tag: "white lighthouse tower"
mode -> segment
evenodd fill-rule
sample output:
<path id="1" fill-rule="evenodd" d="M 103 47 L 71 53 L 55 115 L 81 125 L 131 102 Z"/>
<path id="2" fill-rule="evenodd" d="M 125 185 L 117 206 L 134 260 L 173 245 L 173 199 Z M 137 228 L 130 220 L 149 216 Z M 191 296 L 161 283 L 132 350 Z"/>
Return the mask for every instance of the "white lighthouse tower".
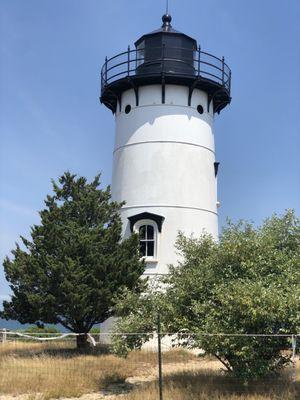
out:
<path id="1" fill-rule="evenodd" d="M 159 275 L 168 273 L 168 264 L 176 264 L 178 256 L 174 246 L 179 230 L 189 237 L 192 233 L 196 237 L 206 232 L 217 238 L 218 232 L 217 197 L 217 178 L 218 164 L 215 156 L 214 133 L 214 116 L 230 103 L 230 94 L 231 72 L 225 61 L 203 51 L 197 45 L 196 40 L 171 28 L 171 15 L 164 15 L 162 28 L 143 36 L 135 42 L 135 48 L 106 60 L 101 73 L 101 102 L 115 114 L 116 127 L 113 160 L 112 199 L 126 202 L 121 211 L 124 238 L 134 231 L 139 233 L 141 253 L 145 258 L 146 264 L 145 275 Z"/>

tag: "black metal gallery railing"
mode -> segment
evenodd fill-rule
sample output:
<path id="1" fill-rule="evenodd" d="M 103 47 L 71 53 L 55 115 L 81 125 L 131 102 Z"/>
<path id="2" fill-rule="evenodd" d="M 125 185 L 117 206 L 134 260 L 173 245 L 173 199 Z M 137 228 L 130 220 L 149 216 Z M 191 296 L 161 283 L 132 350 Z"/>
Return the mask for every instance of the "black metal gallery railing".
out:
<path id="1" fill-rule="evenodd" d="M 108 85 L 123 78 L 130 77 L 154 77 L 163 73 L 166 75 L 187 78 L 195 78 L 204 79 L 222 87 L 230 94 L 231 82 L 231 71 L 229 67 L 225 62 L 224 58 L 219 58 L 213 55 L 200 50 L 200 48 L 194 50 L 185 48 L 160 46 L 156 48 L 142 48 L 131 50 L 128 46 L 128 50 L 113 57 L 104 59 L 106 60 L 101 70 L 101 91 L 103 92 Z"/>

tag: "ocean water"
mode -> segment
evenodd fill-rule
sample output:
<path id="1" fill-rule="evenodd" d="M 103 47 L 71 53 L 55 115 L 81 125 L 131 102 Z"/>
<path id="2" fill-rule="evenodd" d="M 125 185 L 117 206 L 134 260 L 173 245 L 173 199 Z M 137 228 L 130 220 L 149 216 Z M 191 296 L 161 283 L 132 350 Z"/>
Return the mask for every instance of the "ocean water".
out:
<path id="1" fill-rule="evenodd" d="M 21 324 L 17 321 L 9 320 L 8 321 L 0 318 L 0 329 L 7 328 L 5 329 L 13 330 L 26 329 L 31 324 Z"/>
<path id="2" fill-rule="evenodd" d="M 0 318 L 0 329 L 4 329 L 3 328 L 14 331 L 17 330 L 23 330 L 30 326 L 32 326 L 35 324 L 22 324 L 17 321 L 11 320 L 7 320 L 9 321 Z M 53 326 L 57 328 L 61 333 L 70 332 L 66 328 L 59 324 L 55 325 L 51 324 L 45 324 L 48 326 Z M 98 328 L 100 327 L 100 324 L 98 324 L 94 326 Z"/>
<path id="3" fill-rule="evenodd" d="M 17 321 L 11 320 L 7 320 L 9 321 L 0 318 L 0 329 L 4 329 L 3 328 L 14 331 L 15 330 L 23 330 L 30 326 L 32 326 L 35 324 L 22 324 Z M 69 332 L 64 327 L 59 324 L 57 325 L 52 325 L 50 326 L 54 326 L 61 332 Z"/>

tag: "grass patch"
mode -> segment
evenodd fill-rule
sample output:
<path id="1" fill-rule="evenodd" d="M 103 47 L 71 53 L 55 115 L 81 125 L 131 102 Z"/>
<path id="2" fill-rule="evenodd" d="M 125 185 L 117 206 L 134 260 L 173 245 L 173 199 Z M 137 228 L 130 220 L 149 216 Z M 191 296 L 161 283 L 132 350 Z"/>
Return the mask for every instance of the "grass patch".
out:
<path id="1" fill-rule="evenodd" d="M 125 360 L 107 353 L 107 347 L 97 347 L 84 352 L 77 350 L 74 341 L 64 341 L 57 342 L 9 342 L 5 344 L 0 344 L 0 394 L 14 395 L 29 394 L 32 398 L 41 400 L 53 398 L 68 397 L 76 397 L 89 393 L 97 393 L 101 390 L 105 389 L 116 395 L 115 399 L 130 400 L 157 400 L 157 353 L 150 351 L 133 351 Z M 280 378 L 253 382 L 246 386 L 221 372 L 219 363 L 207 357 L 199 357 L 184 350 L 173 350 L 163 353 L 164 393 L 164 400 L 296 400 L 300 399 L 299 387 L 300 383 L 300 371 L 298 367 L 298 383 L 291 384 L 289 371 Z M 130 393 L 118 397 L 116 393 L 116 386 L 122 386 L 125 382 L 128 388 L 133 388 Z"/>
<path id="2" fill-rule="evenodd" d="M 44 343 L 8 343 L 4 345 L 0 345 L 0 394 L 6 394 L 17 395 L 22 394 L 39 393 L 43 394 L 43 398 L 74 397 L 82 395 L 86 393 L 96 392 L 112 383 L 124 382 L 130 376 L 136 372 L 136 365 L 130 364 L 125 360 L 109 355 L 104 355 L 102 349 L 85 354 L 72 347 L 72 343 L 67 343 L 63 342 L 54 344 Z"/>
<path id="3" fill-rule="evenodd" d="M 80 396 L 86 393 L 97 392 L 111 385 L 124 383 L 127 379 L 136 375 L 147 375 L 151 369 L 157 366 L 157 353 L 140 351 L 132 352 L 127 359 L 119 358 L 107 353 L 107 348 L 97 347 L 83 352 L 75 348 L 75 341 L 64 341 L 54 342 L 9 342 L 0 345 L 0 393 L 15 395 L 40 393 L 45 398 Z M 166 362 L 175 363 L 195 357 L 183 351 L 170 351 L 166 358 Z"/>
<path id="4" fill-rule="evenodd" d="M 171 374 L 164 379 L 164 400 L 300 400 L 300 382 L 292 383 L 288 377 L 284 378 L 259 380 L 254 382 L 250 382 L 246 385 L 235 379 L 224 375 L 216 371 L 188 371 L 181 373 Z M 122 400 L 157 400 L 158 396 L 158 384 L 156 380 L 141 387 L 135 388 L 132 392 L 125 396 Z"/>

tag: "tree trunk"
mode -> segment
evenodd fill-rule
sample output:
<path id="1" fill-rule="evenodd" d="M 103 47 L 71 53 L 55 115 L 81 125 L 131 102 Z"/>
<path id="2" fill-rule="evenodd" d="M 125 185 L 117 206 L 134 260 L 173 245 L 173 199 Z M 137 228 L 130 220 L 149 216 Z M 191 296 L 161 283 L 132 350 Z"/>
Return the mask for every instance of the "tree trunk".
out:
<path id="1" fill-rule="evenodd" d="M 89 348 L 89 345 L 88 338 L 87 334 L 82 334 L 77 336 L 76 335 L 77 345 L 77 349 L 85 349 Z"/>

